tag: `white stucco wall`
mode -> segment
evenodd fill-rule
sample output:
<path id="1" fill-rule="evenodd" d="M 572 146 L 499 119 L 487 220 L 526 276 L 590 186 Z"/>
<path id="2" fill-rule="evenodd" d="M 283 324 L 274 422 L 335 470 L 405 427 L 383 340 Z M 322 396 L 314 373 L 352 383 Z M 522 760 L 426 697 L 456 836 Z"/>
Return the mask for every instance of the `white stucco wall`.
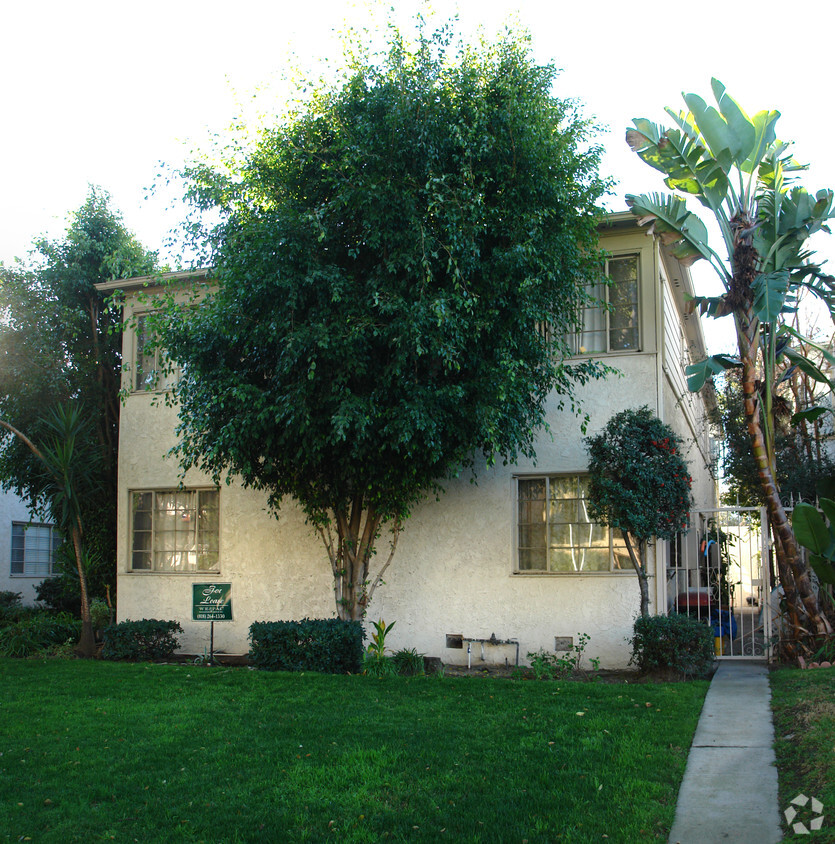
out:
<path id="1" fill-rule="evenodd" d="M 554 649 L 555 637 L 591 636 L 585 656 L 600 658 L 602 667 L 624 667 L 630 654 L 626 640 L 639 607 L 639 591 L 635 574 L 514 574 L 515 474 L 584 472 L 587 461 L 578 419 L 552 401 L 548 413 L 553 436 L 541 435 L 537 448 L 537 462 L 479 470 L 476 486 L 466 476 L 449 482 L 439 502 L 431 499 L 418 506 L 404 527 L 393 562 L 369 609 L 369 618 L 398 622 L 387 643 L 393 648 L 412 648 L 450 663 L 466 663 L 466 650 L 446 648 L 446 634 L 477 638 L 518 639 L 523 663 L 528 652 Z M 290 502 L 276 520 L 266 512 L 265 496 L 230 485 L 220 486 L 220 572 L 216 574 L 165 574 L 129 571 L 130 490 L 173 488 L 180 481 L 177 464 L 161 456 L 174 444 L 175 411 L 155 404 L 149 394 L 133 394 L 124 405 L 120 434 L 118 619 L 176 618 L 184 627 L 183 651 L 200 654 L 209 642 L 209 624 L 190 622 L 192 582 L 231 582 L 235 621 L 215 624 L 215 647 L 230 653 L 246 652 L 248 627 L 253 621 L 334 616 L 331 574 L 323 546 Z M 667 387 L 660 354 L 663 320 L 659 253 L 643 233 L 616 233 L 604 244 L 614 252 L 641 251 L 642 351 L 607 358 L 623 375 L 587 385 L 582 391 L 584 411 L 590 415 L 589 435 L 600 429 L 617 410 L 646 405 L 683 433 L 689 428 L 681 407 Z M 652 609 L 666 610 L 662 567 L 662 580 L 652 577 Z M 516 649 L 487 647 L 485 657 L 492 662 L 514 661 Z M 206 486 L 209 480 L 192 471 L 185 477 L 185 486 Z M 473 645 L 474 665 L 480 662 L 481 646 Z M 378 544 L 381 557 L 386 551 L 385 535 Z M 124 347 L 131 350 L 133 341 L 128 331 Z"/>

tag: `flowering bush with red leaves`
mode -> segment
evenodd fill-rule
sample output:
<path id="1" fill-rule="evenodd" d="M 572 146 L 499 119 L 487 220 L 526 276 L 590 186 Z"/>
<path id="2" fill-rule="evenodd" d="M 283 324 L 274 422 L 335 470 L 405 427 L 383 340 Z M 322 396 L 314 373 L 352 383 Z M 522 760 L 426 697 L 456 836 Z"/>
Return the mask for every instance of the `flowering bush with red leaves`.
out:
<path id="1" fill-rule="evenodd" d="M 593 520 L 611 527 L 625 529 L 641 543 L 657 538 L 669 540 L 686 528 L 691 501 L 691 478 L 687 465 L 680 452 L 681 440 L 670 427 L 660 420 L 646 407 L 626 410 L 614 415 L 599 434 L 586 438 L 586 447 L 590 456 L 589 515 Z"/>

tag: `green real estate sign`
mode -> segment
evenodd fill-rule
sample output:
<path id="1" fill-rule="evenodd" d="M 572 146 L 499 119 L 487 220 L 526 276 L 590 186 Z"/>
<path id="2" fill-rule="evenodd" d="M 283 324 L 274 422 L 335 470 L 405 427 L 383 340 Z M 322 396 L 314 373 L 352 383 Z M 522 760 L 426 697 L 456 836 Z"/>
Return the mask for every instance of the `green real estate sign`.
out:
<path id="1" fill-rule="evenodd" d="M 192 621 L 232 621 L 231 583 L 193 583 L 192 588 Z"/>

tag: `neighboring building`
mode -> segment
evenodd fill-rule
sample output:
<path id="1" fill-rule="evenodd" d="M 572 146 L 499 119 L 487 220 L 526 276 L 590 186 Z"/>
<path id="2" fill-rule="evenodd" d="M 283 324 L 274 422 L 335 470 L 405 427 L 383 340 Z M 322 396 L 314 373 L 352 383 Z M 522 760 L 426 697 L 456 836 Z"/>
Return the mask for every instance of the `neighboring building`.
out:
<path id="1" fill-rule="evenodd" d="M 56 549 L 60 542 L 60 536 L 51 524 L 31 520 L 29 510 L 23 501 L 11 492 L 0 491 L 0 591 L 10 591 L 20 593 L 23 604 L 33 604 L 36 600 L 36 587 L 47 577 L 52 576 Z"/>
<path id="2" fill-rule="evenodd" d="M 622 667 L 630 655 L 626 640 L 639 607 L 638 583 L 618 537 L 587 520 L 584 497 L 587 460 L 578 418 L 558 410 L 555 398 L 547 411 L 554 437 L 543 434 L 537 446 L 537 462 L 480 469 L 476 486 L 466 477 L 449 481 L 439 502 L 430 497 L 415 509 L 400 538 L 395 558 L 369 609 L 370 617 L 398 622 L 389 642 L 393 648 L 408 647 L 455 664 L 467 662 L 466 640 L 517 640 L 522 661 L 528 652 L 565 646 L 567 641 L 588 633 L 587 656 L 600 657 L 602 667 Z M 233 484 L 218 489 L 198 471 L 188 471 L 181 490 L 178 464 L 164 455 L 175 442 L 176 409 L 168 408 L 144 388 L 157 362 L 146 350 L 141 312 L 149 307 L 135 296 L 159 280 L 141 278 L 111 282 L 99 287 L 126 293 L 126 317 L 141 315 L 136 329 L 124 333 L 126 399 L 121 416 L 119 466 L 118 565 L 118 620 L 152 617 L 181 621 L 183 650 L 200 653 L 208 644 L 208 624 L 191 621 L 192 582 L 231 582 L 234 620 L 214 625 L 214 646 L 231 653 L 246 652 L 249 625 L 256 620 L 334 616 L 331 574 L 323 546 L 290 501 L 276 520 L 267 513 L 265 496 Z M 711 452 L 703 398 L 688 393 L 683 367 L 705 353 L 698 317 L 685 315 L 684 294 L 692 291 L 689 273 L 626 213 L 613 215 L 600 231 L 614 285 L 597 292 L 612 308 L 587 310 L 584 332 L 573 340 L 577 354 L 600 357 L 624 374 L 587 385 L 581 393 L 594 433 L 618 410 L 647 405 L 683 437 L 698 506 L 711 506 L 715 500 Z M 667 612 L 668 543 L 660 543 L 651 567 L 652 611 Z M 517 648 L 475 642 L 473 662 L 514 660 Z M 165 282 L 189 284 L 190 274 L 170 274 Z"/>

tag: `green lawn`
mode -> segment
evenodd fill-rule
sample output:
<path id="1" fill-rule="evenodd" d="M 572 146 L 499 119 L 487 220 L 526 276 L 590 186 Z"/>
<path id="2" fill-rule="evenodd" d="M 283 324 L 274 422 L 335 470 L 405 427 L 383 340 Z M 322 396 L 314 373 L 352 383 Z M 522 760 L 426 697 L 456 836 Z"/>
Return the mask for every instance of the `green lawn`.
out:
<path id="1" fill-rule="evenodd" d="M 816 798 L 824 805 L 825 820 L 821 831 L 797 835 L 787 828 L 784 841 L 808 842 L 821 841 L 832 842 L 835 825 L 835 668 L 802 671 L 798 669 L 781 669 L 770 673 L 775 730 L 781 813 L 798 794 Z M 808 809 L 799 813 L 796 821 L 804 821 L 807 828 L 812 815 Z"/>
<path id="2" fill-rule="evenodd" d="M 0 841 L 66 842 L 70 841 L 209 842 L 262 841 L 566 842 L 666 840 L 689 747 L 708 683 L 621 685 L 452 678 L 399 678 L 274 674 L 235 669 L 71 661 L 3 660 L 0 668 Z"/>

